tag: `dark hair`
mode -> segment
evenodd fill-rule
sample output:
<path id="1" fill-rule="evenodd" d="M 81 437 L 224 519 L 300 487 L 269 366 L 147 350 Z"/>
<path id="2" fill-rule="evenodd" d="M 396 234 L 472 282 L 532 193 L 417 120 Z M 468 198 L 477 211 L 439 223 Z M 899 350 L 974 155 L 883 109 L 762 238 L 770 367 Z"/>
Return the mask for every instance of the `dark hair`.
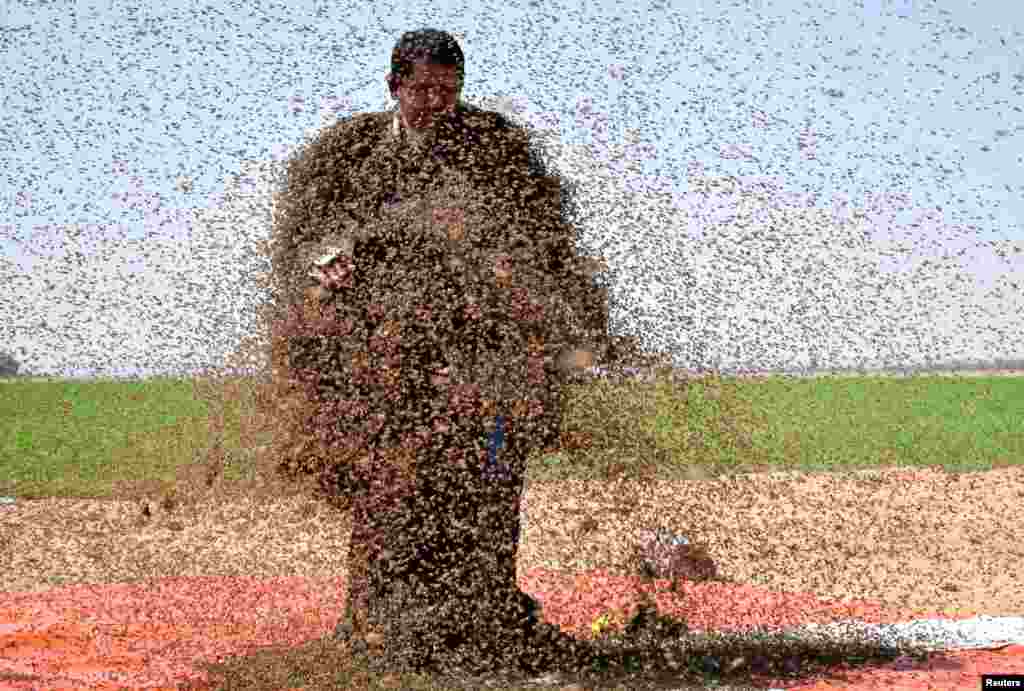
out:
<path id="1" fill-rule="evenodd" d="M 464 79 L 464 56 L 456 40 L 447 32 L 431 28 L 425 28 L 404 33 L 394 46 L 391 56 L 391 72 L 388 79 L 390 89 L 393 94 L 401 78 L 412 76 L 414 63 L 421 61 L 437 65 L 455 65 L 460 86 Z"/>

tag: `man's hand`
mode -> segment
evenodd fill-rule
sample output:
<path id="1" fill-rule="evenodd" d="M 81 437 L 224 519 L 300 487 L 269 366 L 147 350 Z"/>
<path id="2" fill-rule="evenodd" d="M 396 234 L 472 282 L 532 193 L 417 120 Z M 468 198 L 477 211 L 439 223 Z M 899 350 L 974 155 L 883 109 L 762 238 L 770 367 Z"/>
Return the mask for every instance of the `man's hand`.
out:
<path id="1" fill-rule="evenodd" d="M 328 255 L 317 260 L 309 273 L 311 277 L 319 283 L 321 287 L 329 291 L 334 291 L 351 284 L 351 277 L 354 267 L 350 256 L 343 251 L 332 256 Z"/>
<path id="2" fill-rule="evenodd" d="M 560 370 L 564 372 L 580 371 L 594 366 L 596 361 L 593 351 L 586 349 L 577 349 L 567 348 L 559 352 L 556 356 L 554 362 L 555 366 Z"/>

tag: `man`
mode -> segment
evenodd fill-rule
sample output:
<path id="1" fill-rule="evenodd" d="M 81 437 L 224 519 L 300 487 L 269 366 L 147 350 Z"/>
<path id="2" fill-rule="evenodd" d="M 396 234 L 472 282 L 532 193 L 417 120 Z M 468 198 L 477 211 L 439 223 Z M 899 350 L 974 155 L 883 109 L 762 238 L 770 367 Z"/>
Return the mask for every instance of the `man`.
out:
<path id="1" fill-rule="evenodd" d="M 305 290 L 305 299 L 312 312 L 332 309 L 331 303 L 358 289 L 354 257 L 357 247 L 367 247 L 367 230 L 383 216 L 430 194 L 454 171 L 471 189 L 486 196 L 495 209 L 530 209 L 529 217 L 506 233 L 521 232 L 523 238 L 497 240 L 507 251 L 493 257 L 493 279 L 505 285 L 531 265 L 552 278 L 562 294 L 561 309 L 575 334 L 561 333 L 559 352 L 532 356 L 552 371 L 592 365 L 594 352 L 602 352 L 607 336 L 607 310 L 604 292 L 592 283 L 592 267 L 576 256 L 557 181 L 547 176 L 524 133 L 498 114 L 476 109 L 460 102 L 465 63 L 458 44 L 445 32 L 428 29 L 404 34 L 394 48 L 387 83 L 398 107 L 391 112 L 363 114 L 343 121 L 324 132 L 290 168 L 285 212 L 275 231 L 280 242 L 274 260 L 278 272 L 300 287 L 305 277 L 315 284 Z M 515 557 L 526 454 L 556 439 L 560 414 L 553 376 L 546 390 L 544 418 L 530 426 L 507 410 L 497 410 L 489 436 L 486 462 L 479 475 L 485 485 L 496 488 L 474 507 L 457 497 L 445 495 L 450 503 L 460 503 L 478 521 L 476 542 L 461 553 L 493 551 L 487 543 L 511 543 L 511 550 L 503 549 L 492 590 L 515 578 Z M 377 466 L 363 484 L 379 481 L 382 490 L 357 499 L 353 508 L 348 607 L 335 634 L 358 644 L 366 634 L 372 597 L 384 587 L 374 584 L 373 565 L 381 560 L 387 531 L 384 515 L 408 506 L 413 490 Z M 537 624 L 536 603 L 516 588 L 509 621 L 522 620 L 529 631 Z M 431 384 L 441 390 L 454 388 L 453 359 L 434 351 Z M 434 220 L 457 240 L 467 211 L 457 206 L 435 208 Z M 444 494 L 434 474 L 417 473 L 419 513 L 430 511 L 426 502 Z M 445 529 L 464 543 L 474 540 L 451 519 Z M 375 578 L 398 578 L 395 571 Z"/>

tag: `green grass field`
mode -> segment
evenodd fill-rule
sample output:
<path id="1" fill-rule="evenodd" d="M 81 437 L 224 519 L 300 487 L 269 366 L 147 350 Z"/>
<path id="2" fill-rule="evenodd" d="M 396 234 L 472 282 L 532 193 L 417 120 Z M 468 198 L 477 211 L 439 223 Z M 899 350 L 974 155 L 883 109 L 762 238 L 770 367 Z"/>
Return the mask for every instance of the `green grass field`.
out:
<path id="1" fill-rule="evenodd" d="M 589 439 L 589 448 L 531 458 L 530 481 L 600 476 L 614 466 L 655 465 L 656 474 L 678 478 L 679 473 L 715 473 L 759 469 L 835 470 L 884 466 L 940 466 L 951 471 L 986 470 L 1024 460 L 1024 379 L 1005 377 L 937 377 L 896 378 L 876 377 L 799 379 L 789 378 L 692 380 L 684 387 L 663 381 L 653 384 L 595 382 L 571 387 L 563 427 Z M 171 480 L 179 469 L 210 451 L 209 409 L 188 380 L 158 379 L 143 381 L 11 381 L 0 386 L 0 496 L 112 496 L 125 479 Z M 244 438 L 252 419 L 252 391 L 240 383 L 238 399 L 226 402 L 223 417 L 223 447 L 226 455 L 225 480 L 246 478 L 253 443 Z"/>
<path id="2" fill-rule="evenodd" d="M 569 478 L 606 478 L 616 475 L 697 479 L 738 472 L 778 470 L 826 471 L 903 466 L 938 466 L 955 473 L 1024 464 L 1024 378 L 927 376 L 900 378 L 877 376 L 801 379 L 782 376 L 762 379 L 708 378 L 678 384 L 661 377 L 651 384 L 594 382 L 568 387 L 562 446 L 531 458 L 527 482 L 557 481 Z M 93 381 L 11 381 L 0 384 L 0 495 L 25 499 L 45 496 L 131 498 L 172 486 L 178 478 L 197 476 L 190 469 L 216 455 L 221 479 L 227 485 L 245 488 L 268 471 L 256 450 L 268 442 L 257 421 L 254 387 L 245 378 L 197 386 L 192 380 L 156 379 L 141 382 Z M 261 691 L 290 687 L 314 691 L 338 688 L 382 688 L 342 653 L 321 641 L 295 649 L 241 657 L 214 668 L 224 682 L 217 690 L 246 688 Z M 728 640 L 730 652 L 758 649 L 762 654 L 796 656 L 811 668 L 844 660 L 891 659 L 895 652 L 871 648 L 835 650 L 800 648 L 755 636 Z M 212 391 L 223 404 L 214 412 L 199 391 Z M 403 688 L 434 688 L 427 683 L 404 678 Z M 600 688 L 684 688 L 676 686 L 608 686 Z"/>

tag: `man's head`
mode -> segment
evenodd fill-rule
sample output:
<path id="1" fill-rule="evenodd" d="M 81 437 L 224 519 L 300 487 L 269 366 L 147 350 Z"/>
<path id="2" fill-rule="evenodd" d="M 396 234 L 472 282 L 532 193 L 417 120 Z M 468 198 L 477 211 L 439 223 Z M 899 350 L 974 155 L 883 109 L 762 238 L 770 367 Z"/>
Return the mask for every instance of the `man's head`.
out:
<path id="1" fill-rule="evenodd" d="M 403 34 L 393 49 L 391 59 L 391 73 L 386 77 L 391 96 L 397 99 L 403 120 L 411 129 L 428 129 L 435 114 L 454 109 L 460 97 L 464 79 L 464 57 L 459 45 L 449 33 L 435 29 L 423 29 Z"/>

